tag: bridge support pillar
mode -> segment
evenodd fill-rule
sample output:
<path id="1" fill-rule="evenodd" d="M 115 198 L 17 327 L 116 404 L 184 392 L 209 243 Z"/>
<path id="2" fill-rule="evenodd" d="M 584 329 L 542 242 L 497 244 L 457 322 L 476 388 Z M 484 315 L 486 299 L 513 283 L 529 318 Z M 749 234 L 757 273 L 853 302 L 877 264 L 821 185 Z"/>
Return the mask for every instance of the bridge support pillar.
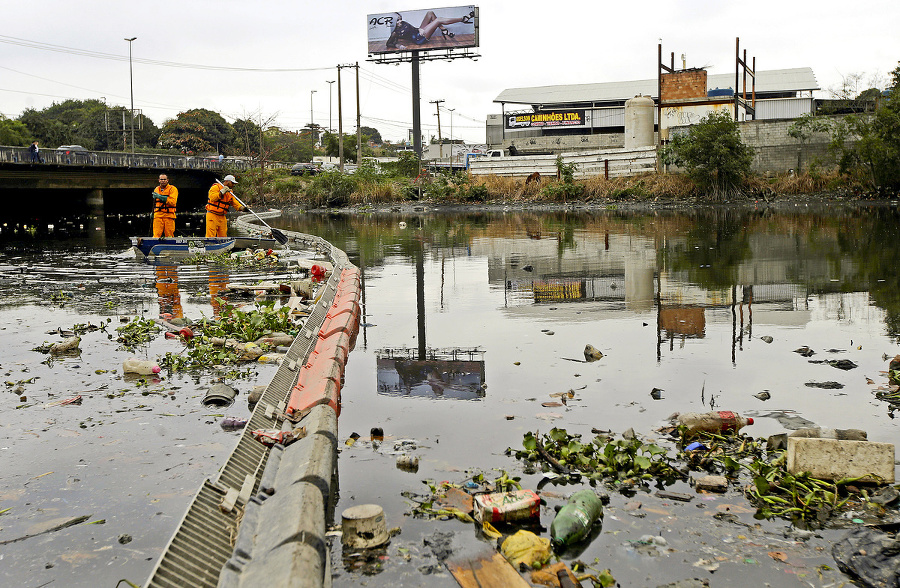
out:
<path id="1" fill-rule="evenodd" d="M 106 237 L 105 232 L 105 216 L 104 195 L 102 189 L 94 189 L 89 192 L 86 199 L 86 202 L 89 213 L 88 226 L 90 234 L 89 239 L 94 244 L 105 244 Z"/>

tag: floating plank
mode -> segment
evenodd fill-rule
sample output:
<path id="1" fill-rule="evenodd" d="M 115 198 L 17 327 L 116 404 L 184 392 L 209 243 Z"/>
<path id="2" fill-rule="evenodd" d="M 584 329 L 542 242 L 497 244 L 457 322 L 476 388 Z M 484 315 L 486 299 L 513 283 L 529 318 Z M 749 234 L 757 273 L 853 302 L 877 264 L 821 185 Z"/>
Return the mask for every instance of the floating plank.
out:
<path id="1" fill-rule="evenodd" d="M 513 588 L 520 587 L 527 588 L 531 586 L 500 553 L 492 550 L 471 557 L 448 560 L 446 564 L 449 571 L 463 588 Z"/>

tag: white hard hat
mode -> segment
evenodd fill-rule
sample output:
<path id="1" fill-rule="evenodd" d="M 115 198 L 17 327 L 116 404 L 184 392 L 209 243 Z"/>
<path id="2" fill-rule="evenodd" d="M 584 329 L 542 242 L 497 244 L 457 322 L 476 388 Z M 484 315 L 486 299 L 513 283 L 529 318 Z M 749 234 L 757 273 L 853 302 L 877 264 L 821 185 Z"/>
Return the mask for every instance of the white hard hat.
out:
<path id="1" fill-rule="evenodd" d="M 238 183 L 234 176 L 232 175 L 226 175 L 223 181 L 229 181 L 235 184 Z"/>

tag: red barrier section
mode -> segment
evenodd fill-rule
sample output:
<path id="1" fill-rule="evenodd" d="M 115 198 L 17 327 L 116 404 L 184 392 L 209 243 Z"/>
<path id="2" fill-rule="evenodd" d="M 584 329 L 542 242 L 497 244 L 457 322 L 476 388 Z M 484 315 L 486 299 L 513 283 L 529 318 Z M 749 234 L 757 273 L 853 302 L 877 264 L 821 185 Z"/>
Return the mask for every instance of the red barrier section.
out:
<path id="1" fill-rule="evenodd" d="M 348 333 L 344 332 L 338 334 L 326 339 L 319 339 L 310 357 L 307 365 L 315 363 L 324 359 L 334 359 L 342 366 L 346 364 L 346 360 L 349 353 L 349 347 L 350 337 Z"/>
<path id="2" fill-rule="evenodd" d="M 292 391 L 289 405 L 285 413 L 290 417 L 316 405 L 327 405 L 331 407 L 339 417 L 340 413 L 340 384 L 332 380 L 317 380 L 315 387 L 295 387 Z"/>
<path id="3" fill-rule="evenodd" d="M 326 404 L 340 414 L 340 393 L 343 370 L 350 352 L 355 345 L 356 336 L 358 332 L 361 308 L 359 303 L 361 292 L 359 269 L 346 269 L 342 271 L 333 303 L 326 314 L 323 324 L 319 331 L 315 347 L 309 356 L 307 363 L 301 368 L 296 382 L 291 391 L 286 413 L 290 418 L 315 405 Z"/>

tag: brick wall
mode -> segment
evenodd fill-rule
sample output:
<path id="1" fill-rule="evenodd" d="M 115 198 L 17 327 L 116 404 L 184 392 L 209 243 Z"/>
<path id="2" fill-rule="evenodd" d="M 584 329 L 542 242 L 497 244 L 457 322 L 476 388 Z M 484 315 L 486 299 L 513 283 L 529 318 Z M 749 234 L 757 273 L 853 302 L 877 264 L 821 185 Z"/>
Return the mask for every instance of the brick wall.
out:
<path id="1" fill-rule="evenodd" d="M 663 102 L 671 100 L 707 98 L 707 74 L 706 70 L 699 70 L 685 70 L 670 74 L 663 74 L 661 78 L 661 94 Z"/>

